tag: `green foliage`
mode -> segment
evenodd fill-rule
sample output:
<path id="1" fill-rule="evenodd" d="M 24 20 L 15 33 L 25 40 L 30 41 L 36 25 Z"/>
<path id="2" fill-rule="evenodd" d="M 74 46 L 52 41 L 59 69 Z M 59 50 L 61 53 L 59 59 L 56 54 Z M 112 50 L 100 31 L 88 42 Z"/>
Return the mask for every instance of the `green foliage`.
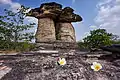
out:
<path id="1" fill-rule="evenodd" d="M 86 46 L 84 42 L 80 41 L 77 42 L 79 48 L 84 48 L 82 49 L 86 48 Z"/>
<path id="2" fill-rule="evenodd" d="M 116 40 L 115 42 L 113 39 L 112 44 L 120 44 L 120 40 Z"/>
<path id="3" fill-rule="evenodd" d="M 89 50 L 86 44 L 87 43 L 85 43 L 82 41 L 78 41 L 77 43 L 79 50 L 84 51 L 85 51 Z"/>
<path id="4" fill-rule="evenodd" d="M 28 51 L 29 51 L 35 48 L 35 45 L 31 43 L 25 42 L 16 42 L 18 43 L 12 42 L 11 42 L 4 41 L 0 42 L 1 43 L 3 44 L 0 44 L 0 50 L 13 50 L 21 52 Z"/>
<path id="5" fill-rule="evenodd" d="M 9 50 L 13 48 L 12 46 L 14 45 L 10 42 L 2 40 L 0 40 L 0 50 L 4 50 L 9 49 Z"/>
<path id="6" fill-rule="evenodd" d="M 34 27 L 35 23 L 25 24 L 23 23 L 25 22 L 23 22 L 26 16 L 26 12 L 29 8 L 26 7 L 22 5 L 20 9 L 19 8 L 17 13 L 16 11 L 16 13 L 11 11 L 12 10 L 6 10 L 5 8 L 5 16 L 0 16 L 0 35 L 1 33 L 0 37 L 4 38 L 3 39 L 8 41 L 9 40 L 15 42 L 17 42 L 25 39 L 30 40 L 31 40 L 35 37 L 32 36 L 34 36 L 32 32 L 27 31 L 28 29 L 29 31 L 29 29 Z"/>
<path id="7" fill-rule="evenodd" d="M 20 42 L 16 44 L 14 45 L 16 45 L 15 50 L 18 51 L 22 52 L 29 51 L 35 48 L 35 45 L 31 43 L 25 42 Z"/>
<path id="8" fill-rule="evenodd" d="M 85 46 L 91 49 L 92 48 L 99 48 L 100 46 L 111 45 L 112 43 L 112 39 L 111 41 L 112 34 L 111 33 L 107 33 L 105 29 L 98 29 L 96 30 L 90 31 L 90 35 L 86 37 L 83 39 L 84 41 Z"/>
<path id="9" fill-rule="evenodd" d="M 34 40 L 34 36 L 33 32 L 30 32 L 29 30 L 34 27 L 35 23 L 33 23 L 25 24 L 24 21 L 25 18 L 27 13 L 26 12 L 29 8 L 22 5 L 21 4 L 21 8 L 19 8 L 17 12 L 14 12 L 10 10 L 5 9 L 5 11 L 4 9 L 5 15 L 1 15 L 0 18 L 0 49 L 3 50 L 9 49 L 10 51 L 11 49 L 18 50 L 27 50 L 25 49 L 29 50 L 31 48 L 31 44 L 27 43 L 30 42 L 33 38 Z M 26 40 L 28 42 L 22 42 Z"/>

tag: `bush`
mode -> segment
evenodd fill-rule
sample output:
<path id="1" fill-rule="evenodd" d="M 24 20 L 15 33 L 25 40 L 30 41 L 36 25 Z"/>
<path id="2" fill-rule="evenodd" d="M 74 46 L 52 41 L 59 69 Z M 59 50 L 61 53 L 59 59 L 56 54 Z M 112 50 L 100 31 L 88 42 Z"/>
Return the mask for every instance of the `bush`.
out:
<path id="1" fill-rule="evenodd" d="M 14 50 L 20 52 L 29 51 L 33 49 L 34 49 L 35 45 L 31 43 L 25 42 L 14 42 L 4 41 L 0 41 L 0 50 L 5 50 L 3 51 L 8 50 Z"/>
<path id="2" fill-rule="evenodd" d="M 112 43 L 112 42 L 111 38 L 113 34 L 111 33 L 106 33 L 108 32 L 104 29 L 99 29 L 91 31 L 90 30 L 90 35 L 86 37 L 83 39 L 85 44 L 86 44 L 87 47 L 89 47 L 89 49 L 96 48 L 98 49 L 102 46 L 111 45 Z"/>
<path id="3" fill-rule="evenodd" d="M 22 52 L 26 51 L 30 51 L 30 50 L 34 49 L 35 45 L 27 42 L 20 42 L 16 44 L 16 46 L 15 50 L 18 51 Z"/>
<path id="4" fill-rule="evenodd" d="M 89 49 L 87 45 L 83 42 L 82 41 L 78 41 L 77 43 L 79 50 L 86 51 L 90 50 Z"/>
<path id="5" fill-rule="evenodd" d="M 116 40 L 118 41 L 112 41 L 112 44 L 120 44 L 120 40 Z"/>

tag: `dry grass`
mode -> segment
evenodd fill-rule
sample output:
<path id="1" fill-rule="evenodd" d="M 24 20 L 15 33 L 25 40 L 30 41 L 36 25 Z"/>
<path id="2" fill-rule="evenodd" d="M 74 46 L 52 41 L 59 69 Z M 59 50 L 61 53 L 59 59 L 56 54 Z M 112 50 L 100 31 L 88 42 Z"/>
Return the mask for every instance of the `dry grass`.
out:
<path id="1" fill-rule="evenodd" d="M 5 51 L 0 51 L 0 54 L 8 54 L 17 53 L 17 51 L 13 50 L 7 50 Z"/>

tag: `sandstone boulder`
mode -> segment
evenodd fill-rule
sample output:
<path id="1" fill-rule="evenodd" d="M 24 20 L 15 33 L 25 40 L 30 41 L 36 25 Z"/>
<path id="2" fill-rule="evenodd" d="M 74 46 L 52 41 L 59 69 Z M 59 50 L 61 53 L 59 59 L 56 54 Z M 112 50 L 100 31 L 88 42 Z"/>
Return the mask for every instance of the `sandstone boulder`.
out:
<path id="1" fill-rule="evenodd" d="M 75 22 L 82 21 L 82 18 L 78 15 L 73 13 L 74 10 L 73 9 L 69 7 L 65 7 L 62 11 L 58 19 L 58 22 Z"/>
<path id="2" fill-rule="evenodd" d="M 22 54 L 20 55 L 16 55 L 0 56 L 0 60 L 2 60 L 4 61 L 2 65 L 5 65 L 12 69 L 2 76 L 0 80 L 120 80 L 120 59 L 116 60 L 115 60 L 111 62 L 106 61 L 106 59 L 102 60 L 96 60 L 94 57 L 93 59 L 87 58 L 87 59 L 81 56 L 83 55 L 77 54 L 67 56 L 67 54 L 69 54 L 69 52 L 68 51 L 66 55 L 65 55 L 64 56 L 67 62 L 67 64 L 63 66 L 57 65 L 57 60 L 60 55 L 61 54 L 61 55 L 66 53 L 58 53 L 58 57 L 53 57 L 53 55 L 52 54 L 48 54 L 40 53 L 38 54 L 34 53 L 27 55 L 26 56 Z M 93 62 L 97 62 L 101 64 L 103 68 L 97 72 L 92 70 L 91 67 L 91 66 Z"/>
<path id="3" fill-rule="evenodd" d="M 32 16 L 38 18 L 50 18 L 54 19 L 61 13 L 62 9 L 62 5 L 59 4 L 54 2 L 50 2 L 52 3 L 46 3 L 40 4 L 42 5 L 38 8 L 32 9 L 28 14 L 28 16 Z"/>
<path id="4" fill-rule="evenodd" d="M 56 40 L 55 35 L 55 28 L 53 20 L 49 18 L 40 18 L 42 19 L 38 19 L 38 26 L 36 34 L 36 42 L 44 42 L 55 41 Z"/>
<path id="5" fill-rule="evenodd" d="M 75 32 L 74 28 L 71 23 L 57 23 L 56 26 L 56 39 L 57 39 L 63 42 L 76 42 Z"/>
<path id="6" fill-rule="evenodd" d="M 82 19 L 79 15 L 75 14 L 74 14 L 73 10 L 74 11 L 73 9 L 69 7 L 64 7 L 66 8 L 62 9 L 62 5 L 59 4 L 54 2 L 50 2 L 52 3 L 46 3 L 40 4 L 42 5 L 38 8 L 32 9 L 28 14 L 28 16 L 32 16 L 37 18 L 38 20 L 38 29 L 36 33 L 36 42 L 46 42 L 58 40 L 62 42 L 75 42 L 76 40 L 75 35 L 75 31 L 71 23 L 71 22 L 75 22 L 82 21 Z"/>

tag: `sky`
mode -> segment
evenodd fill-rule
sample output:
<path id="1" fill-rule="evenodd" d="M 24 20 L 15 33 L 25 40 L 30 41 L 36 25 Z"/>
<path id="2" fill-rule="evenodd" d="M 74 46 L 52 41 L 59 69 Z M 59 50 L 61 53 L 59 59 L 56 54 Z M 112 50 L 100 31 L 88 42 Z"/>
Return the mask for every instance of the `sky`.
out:
<path id="1" fill-rule="evenodd" d="M 24 5 L 31 8 L 31 9 L 34 8 L 41 6 L 39 5 L 46 2 L 55 2 L 59 3 L 63 5 L 63 8 L 68 6 L 73 8 L 74 9 L 74 13 L 78 14 L 79 15 L 83 18 L 83 21 L 79 22 L 76 22 L 72 23 L 75 29 L 76 33 L 76 37 L 77 41 L 81 40 L 88 35 L 89 35 L 90 30 L 94 30 L 99 28 L 104 29 L 108 30 L 107 31 L 107 32 L 112 33 L 116 35 L 120 36 L 120 0 L 0 0 L 0 15 L 3 15 L 3 11 L 6 7 L 6 9 L 10 9 L 15 12 L 18 7 L 19 9 L 20 5 Z M 27 22 L 35 22 L 37 25 L 37 19 L 32 17 L 28 17 L 24 20 Z M 33 30 L 34 31 L 36 31 L 37 27 L 36 25 Z"/>

